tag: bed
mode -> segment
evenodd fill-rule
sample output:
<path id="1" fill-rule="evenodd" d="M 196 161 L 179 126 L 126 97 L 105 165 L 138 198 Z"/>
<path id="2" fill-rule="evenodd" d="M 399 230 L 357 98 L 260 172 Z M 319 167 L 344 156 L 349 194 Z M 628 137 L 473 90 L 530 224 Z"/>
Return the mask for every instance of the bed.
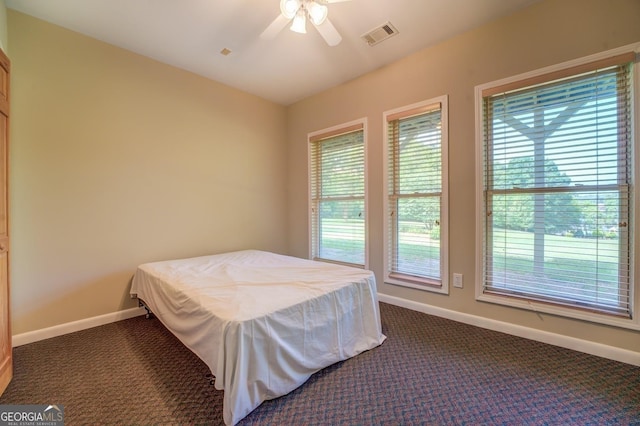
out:
<path id="1" fill-rule="evenodd" d="M 386 337 L 382 334 L 375 278 L 371 271 L 334 264 L 303 259 L 257 250 L 244 250 L 230 253 L 142 264 L 138 267 L 132 280 L 131 295 L 141 300 L 170 331 L 207 364 L 215 378 L 215 387 L 223 392 L 223 414 L 225 425 L 235 425 L 264 401 L 287 394 L 301 385 L 314 373 L 336 362 L 347 359 L 381 344 Z"/>

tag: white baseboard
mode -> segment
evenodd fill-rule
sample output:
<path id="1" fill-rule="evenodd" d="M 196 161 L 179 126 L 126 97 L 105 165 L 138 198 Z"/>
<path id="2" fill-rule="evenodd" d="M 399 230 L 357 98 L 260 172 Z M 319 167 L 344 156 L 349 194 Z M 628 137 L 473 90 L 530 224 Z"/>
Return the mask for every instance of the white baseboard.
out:
<path id="1" fill-rule="evenodd" d="M 128 309 L 81 320 L 71 322 L 50 327 L 34 331 L 18 334 L 12 336 L 12 346 L 15 347 L 30 343 L 74 332 L 79 331 L 114 322 L 127 319 L 146 314 L 145 309 L 140 307 Z"/>
<path id="2" fill-rule="evenodd" d="M 378 293 L 379 301 L 432 315 L 479 327 L 509 334 L 577 351 L 633 365 L 640 366 L 640 353 L 615 347 L 553 333 L 548 332 L 473 315 L 462 313 L 396 297 Z"/>
<path id="3" fill-rule="evenodd" d="M 378 298 L 382 302 L 471 325 L 546 343 L 633 365 L 640 366 L 640 353 L 606 345 L 526 327 L 441 308 L 405 299 L 379 293 Z M 115 312 L 34 331 L 12 336 L 12 345 L 15 347 L 58 336 L 146 314 L 145 308 L 132 308 L 127 310 Z"/>

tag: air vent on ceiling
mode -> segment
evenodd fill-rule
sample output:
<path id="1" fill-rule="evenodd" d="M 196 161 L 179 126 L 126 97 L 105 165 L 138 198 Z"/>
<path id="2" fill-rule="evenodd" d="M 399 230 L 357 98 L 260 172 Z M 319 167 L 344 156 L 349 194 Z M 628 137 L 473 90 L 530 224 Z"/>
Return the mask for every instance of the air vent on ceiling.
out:
<path id="1" fill-rule="evenodd" d="M 365 40 L 369 46 L 373 46 L 397 34 L 398 34 L 398 30 L 389 22 L 387 22 L 378 27 L 373 29 L 360 37 Z"/>

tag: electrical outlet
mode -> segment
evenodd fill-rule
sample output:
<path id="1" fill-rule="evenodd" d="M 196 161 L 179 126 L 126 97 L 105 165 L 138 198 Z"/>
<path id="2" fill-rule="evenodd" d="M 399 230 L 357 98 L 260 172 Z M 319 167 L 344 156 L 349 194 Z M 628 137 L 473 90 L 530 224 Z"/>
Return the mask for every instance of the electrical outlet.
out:
<path id="1" fill-rule="evenodd" d="M 453 276 L 453 286 L 457 288 L 463 288 L 463 274 L 458 273 L 454 273 Z"/>

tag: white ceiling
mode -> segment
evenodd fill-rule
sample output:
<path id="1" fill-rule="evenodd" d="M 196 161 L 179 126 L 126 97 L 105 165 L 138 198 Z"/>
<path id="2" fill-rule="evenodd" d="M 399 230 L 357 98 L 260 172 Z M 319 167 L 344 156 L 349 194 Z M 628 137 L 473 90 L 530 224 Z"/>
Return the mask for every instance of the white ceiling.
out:
<path id="1" fill-rule="evenodd" d="M 294 33 L 286 27 L 274 40 L 262 40 L 259 35 L 280 13 L 279 0 L 6 0 L 7 7 L 168 64 L 184 69 L 283 105 L 288 105 L 306 97 L 347 81 L 426 47 L 532 4 L 538 0 L 358 0 L 329 4 L 329 18 L 344 39 L 338 46 L 329 47 L 312 25 L 307 25 L 307 34 Z M 373 47 L 368 46 L 361 38 L 363 34 L 389 20 L 400 33 Z M 226 57 L 219 52 L 225 47 L 233 52 Z"/>

